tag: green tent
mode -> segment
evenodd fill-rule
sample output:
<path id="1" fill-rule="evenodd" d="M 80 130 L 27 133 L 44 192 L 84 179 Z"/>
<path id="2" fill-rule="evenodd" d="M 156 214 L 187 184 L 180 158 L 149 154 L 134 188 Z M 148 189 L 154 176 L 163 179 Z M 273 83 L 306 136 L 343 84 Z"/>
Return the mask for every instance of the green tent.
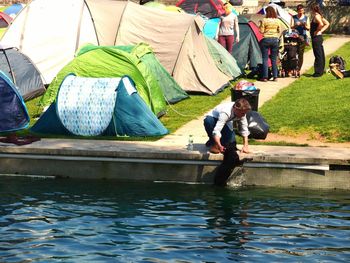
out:
<path id="1" fill-rule="evenodd" d="M 182 89 L 168 72 L 161 64 L 153 52 L 150 46 L 144 43 L 141 43 L 136 46 L 119 46 L 115 47 L 128 52 L 134 55 L 139 58 L 143 62 L 138 65 L 142 73 L 145 70 L 149 70 L 157 80 L 163 92 L 165 98 L 168 103 L 172 104 L 187 98 L 189 97 L 187 93 Z"/>
<path id="2" fill-rule="evenodd" d="M 236 60 L 240 68 L 243 70 L 248 66 L 249 69 L 256 68 L 260 64 L 262 64 L 262 57 L 260 48 L 259 43 L 262 38 L 262 34 L 260 33 L 259 29 L 255 23 L 242 15 L 237 16 L 239 20 L 240 41 L 234 43 L 232 53 L 233 56 Z"/>
<path id="3" fill-rule="evenodd" d="M 67 74 L 72 73 L 78 76 L 85 77 L 95 77 L 99 78 L 104 77 L 110 78 L 115 77 L 121 77 L 126 75 L 132 78 L 136 85 L 137 90 L 140 96 L 150 108 L 158 117 L 165 114 L 166 106 L 165 98 L 159 81 L 145 63 L 140 59 L 141 55 L 140 50 L 144 52 L 146 44 L 140 44 L 133 47 L 96 46 L 92 45 L 88 45 L 82 48 L 74 59 L 63 68 L 57 75 L 51 83 L 41 100 L 40 104 L 43 106 L 48 106 L 55 100 L 59 86 Z"/>
<path id="4" fill-rule="evenodd" d="M 232 76 L 232 79 L 235 79 L 244 73 L 242 71 L 239 67 L 236 61 L 230 53 L 224 48 L 215 40 L 209 37 L 205 37 L 208 47 L 209 51 L 213 58 L 218 68 L 225 74 L 229 76 Z"/>

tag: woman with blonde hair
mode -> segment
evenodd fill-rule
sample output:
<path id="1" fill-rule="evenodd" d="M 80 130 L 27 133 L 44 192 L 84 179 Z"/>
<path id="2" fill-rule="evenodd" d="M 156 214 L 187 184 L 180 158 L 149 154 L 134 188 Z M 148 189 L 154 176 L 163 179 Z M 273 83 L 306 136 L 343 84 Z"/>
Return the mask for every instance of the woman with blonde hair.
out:
<path id="1" fill-rule="evenodd" d="M 221 21 L 219 26 L 218 37 L 218 41 L 231 55 L 234 42 L 239 42 L 239 34 L 238 17 L 231 11 L 232 7 L 229 3 L 225 3 L 223 6 L 225 10 L 225 14 L 221 17 Z"/>
<path id="2" fill-rule="evenodd" d="M 320 7 L 317 3 L 313 3 L 310 7 L 311 15 L 312 13 L 312 18 L 310 26 L 310 34 L 311 36 L 313 53 L 315 58 L 314 65 L 314 72 L 313 77 L 319 77 L 323 75 L 325 68 L 325 54 L 323 44 L 323 39 L 322 35 L 325 30 L 329 27 L 329 23 L 323 16 L 321 12 Z"/>
<path id="3" fill-rule="evenodd" d="M 263 35 L 263 38 L 260 43 L 260 47 L 261 49 L 263 62 L 262 69 L 262 76 L 261 81 L 268 81 L 268 65 L 269 51 L 270 53 L 270 57 L 272 66 L 272 70 L 273 80 L 277 82 L 278 74 L 277 63 L 277 59 L 279 47 L 279 40 L 281 29 L 280 23 L 275 9 L 271 6 L 268 6 L 265 11 L 266 11 L 266 16 L 260 23 L 259 27 L 260 31 Z"/>

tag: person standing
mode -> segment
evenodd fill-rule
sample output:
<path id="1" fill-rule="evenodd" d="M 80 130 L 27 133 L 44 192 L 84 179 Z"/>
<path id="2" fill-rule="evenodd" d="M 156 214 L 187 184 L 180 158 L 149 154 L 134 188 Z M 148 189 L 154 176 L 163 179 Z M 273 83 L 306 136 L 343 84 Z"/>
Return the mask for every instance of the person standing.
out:
<path id="1" fill-rule="evenodd" d="M 234 14 L 231 9 L 232 8 L 230 4 L 229 3 L 225 3 L 224 5 L 225 13 L 221 18 L 218 34 L 218 41 L 231 55 L 234 42 L 239 42 L 239 32 L 238 19 L 237 15 Z"/>
<path id="2" fill-rule="evenodd" d="M 325 30 L 329 27 L 329 23 L 323 16 L 321 12 L 320 7 L 317 3 L 313 3 L 310 7 L 311 15 L 312 13 L 312 18 L 310 26 L 310 32 L 312 44 L 313 53 L 315 58 L 314 65 L 314 72 L 313 77 L 321 77 L 324 73 L 326 60 L 325 62 L 325 54 L 323 44 L 323 39 L 322 35 Z"/>
<path id="3" fill-rule="evenodd" d="M 234 102 L 229 102 L 220 104 L 207 114 L 204 120 L 204 126 L 209 139 L 206 144 L 207 147 L 210 147 L 210 152 L 215 153 L 223 153 L 226 147 L 231 143 L 235 142 L 235 133 L 233 129 L 233 121 L 238 121 L 238 127 L 239 131 L 243 138 L 243 147 L 241 151 L 245 153 L 249 153 L 248 144 L 248 137 L 250 133 L 248 127 L 248 122 L 246 117 L 246 113 L 251 110 L 251 106 L 247 100 L 242 97 Z"/>
<path id="4" fill-rule="evenodd" d="M 295 29 L 298 33 L 299 35 L 298 56 L 298 66 L 299 70 L 301 70 L 303 63 L 303 58 L 305 49 L 307 42 L 307 37 L 308 39 L 307 33 L 310 29 L 310 22 L 309 18 L 305 14 L 304 6 L 302 4 L 298 4 L 300 5 L 297 5 L 297 14 L 293 16 L 291 28 Z"/>
<path id="5" fill-rule="evenodd" d="M 266 16 L 260 23 L 259 27 L 260 31 L 263 35 L 263 38 L 260 43 L 260 47 L 261 49 L 263 62 L 262 69 L 262 76 L 261 81 L 268 81 L 268 64 L 269 52 L 270 54 L 271 62 L 272 66 L 272 70 L 273 80 L 277 81 L 278 76 L 277 59 L 279 47 L 279 40 L 281 29 L 280 23 L 275 9 L 271 6 L 267 6 L 265 12 L 266 10 Z"/>

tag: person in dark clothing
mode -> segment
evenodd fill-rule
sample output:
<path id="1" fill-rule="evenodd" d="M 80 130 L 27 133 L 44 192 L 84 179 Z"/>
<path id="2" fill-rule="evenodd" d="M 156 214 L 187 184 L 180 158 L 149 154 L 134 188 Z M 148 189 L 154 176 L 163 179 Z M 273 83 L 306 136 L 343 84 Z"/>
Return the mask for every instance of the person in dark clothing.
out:
<path id="1" fill-rule="evenodd" d="M 307 33 L 310 29 L 310 23 L 309 18 L 305 14 L 304 6 L 300 3 L 297 7 L 297 14 L 293 16 L 292 21 L 292 28 L 298 31 L 299 36 L 298 55 L 298 66 L 299 70 L 301 70 L 303 63 L 303 59 L 306 43 L 307 45 L 307 37 L 308 39 Z"/>
<path id="2" fill-rule="evenodd" d="M 310 7 L 311 15 L 312 13 L 312 18 L 310 27 L 310 31 L 312 43 L 313 52 L 315 57 L 314 66 L 314 72 L 313 77 L 319 77 L 323 75 L 325 68 L 325 54 L 323 44 L 323 39 L 322 35 L 325 30 L 329 27 L 329 23 L 322 15 L 319 4 L 313 3 Z"/>
<path id="3" fill-rule="evenodd" d="M 227 184 L 228 179 L 230 176 L 235 167 L 242 166 L 245 162 L 249 161 L 252 161 L 252 158 L 246 158 L 240 159 L 240 158 L 237 152 L 238 150 L 236 145 L 236 141 L 228 144 L 227 148 L 225 149 L 223 162 L 220 164 L 216 171 L 214 178 L 214 184 L 218 186 L 226 186 Z"/>

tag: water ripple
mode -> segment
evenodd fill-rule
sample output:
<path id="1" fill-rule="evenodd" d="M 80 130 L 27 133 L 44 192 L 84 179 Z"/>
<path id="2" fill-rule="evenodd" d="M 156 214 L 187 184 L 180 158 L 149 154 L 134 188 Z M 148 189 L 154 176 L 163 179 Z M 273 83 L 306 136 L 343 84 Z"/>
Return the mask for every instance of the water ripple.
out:
<path id="1" fill-rule="evenodd" d="M 350 200 L 347 192 L 327 192 L 298 190 L 260 189 L 219 189 L 204 185 L 159 184 L 145 183 L 124 183 L 112 181 L 54 180 L 13 179 L 0 177 L 0 262 L 226 262 L 230 261 L 249 262 L 269 261 L 274 262 L 347 262 L 350 257 Z"/>

